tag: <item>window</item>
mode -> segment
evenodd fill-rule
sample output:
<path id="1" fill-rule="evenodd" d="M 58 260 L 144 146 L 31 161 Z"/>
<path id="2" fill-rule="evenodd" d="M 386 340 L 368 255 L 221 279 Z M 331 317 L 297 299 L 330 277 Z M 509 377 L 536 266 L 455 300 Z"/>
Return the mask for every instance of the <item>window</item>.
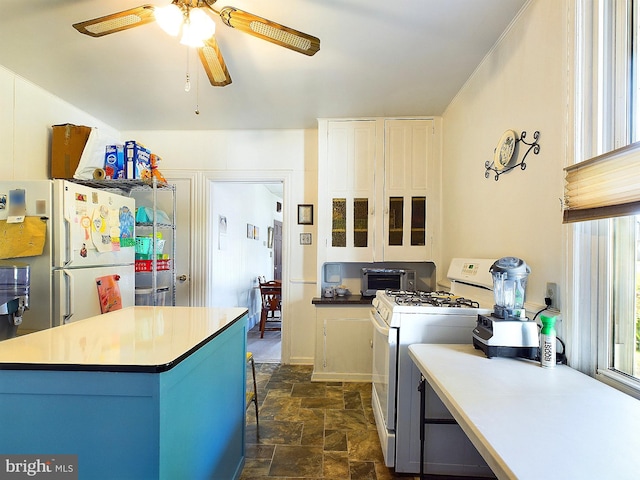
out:
<path id="1" fill-rule="evenodd" d="M 572 255 L 570 281 L 573 291 L 570 334 L 574 345 L 570 360 L 573 366 L 640 398 L 640 215 L 637 209 L 614 218 L 585 221 L 573 224 L 571 232 Z M 640 42 L 638 15 L 639 0 L 628 1 L 603 0 L 592 2 L 577 2 L 578 56 L 576 71 L 576 117 L 582 121 L 576 123 L 576 160 L 586 159 L 640 141 L 640 89 L 638 78 L 640 63 L 637 47 Z"/>

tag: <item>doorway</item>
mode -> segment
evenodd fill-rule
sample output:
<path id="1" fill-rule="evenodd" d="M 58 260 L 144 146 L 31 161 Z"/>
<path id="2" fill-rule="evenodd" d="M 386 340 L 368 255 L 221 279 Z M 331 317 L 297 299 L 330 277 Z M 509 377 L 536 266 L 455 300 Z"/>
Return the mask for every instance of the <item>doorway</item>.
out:
<path id="1" fill-rule="evenodd" d="M 222 181 L 212 180 L 210 184 L 208 215 L 210 225 L 207 246 L 209 250 L 208 261 L 207 304 L 211 306 L 231 307 L 238 306 L 247 308 L 249 312 L 247 347 L 253 354 L 257 363 L 280 363 L 282 359 L 282 331 L 265 331 L 262 339 L 259 328 L 261 305 L 258 277 L 263 277 L 267 280 L 282 279 L 283 263 L 282 247 L 283 209 L 283 181 Z"/>
<path id="2" fill-rule="evenodd" d="M 274 263 L 273 276 L 274 280 L 282 280 L 282 222 L 274 219 L 273 232 L 273 253 Z"/>

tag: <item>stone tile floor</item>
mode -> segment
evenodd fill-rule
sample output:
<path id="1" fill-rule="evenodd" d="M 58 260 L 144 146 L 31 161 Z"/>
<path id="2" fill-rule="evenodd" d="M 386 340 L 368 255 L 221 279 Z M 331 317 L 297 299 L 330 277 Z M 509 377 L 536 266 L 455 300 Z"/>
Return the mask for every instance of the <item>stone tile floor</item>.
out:
<path id="1" fill-rule="evenodd" d="M 247 411 L 247 449 L 246 462 L 240 480 L 280 479 L 355 480 L 411 480 L 419 477 L 394 474 L 393 470 L 385 467 L 371 407 L 371 383 L 325 382 L 311 382 L 312 367 L 308 366 L 256 363 L 259 407 L 259 429 L 256 428 L 255 410 L 252 404 Z M 250 369 L 247 378 L 249 391 L 252 387 Z"/>

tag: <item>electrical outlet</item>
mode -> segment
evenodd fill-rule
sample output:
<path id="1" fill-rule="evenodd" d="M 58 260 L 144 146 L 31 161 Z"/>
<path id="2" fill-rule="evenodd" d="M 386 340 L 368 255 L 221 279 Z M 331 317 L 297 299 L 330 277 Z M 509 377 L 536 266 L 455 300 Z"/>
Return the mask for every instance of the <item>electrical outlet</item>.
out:
<path id="1" fill-rule="evenodd" d="M 546 285 L 545 298 L 549 298 L 551 301 L 549 308 L 559 310 L 559 297 L 557 284 L 549 282 Z"/>

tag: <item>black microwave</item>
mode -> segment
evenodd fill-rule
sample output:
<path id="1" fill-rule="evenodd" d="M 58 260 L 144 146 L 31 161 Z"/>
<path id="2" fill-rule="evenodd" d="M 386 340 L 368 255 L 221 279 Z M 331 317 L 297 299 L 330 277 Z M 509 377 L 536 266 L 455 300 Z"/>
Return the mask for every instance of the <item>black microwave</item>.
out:
<path id="1" fill-rule="evenodd" d="M 375 296 L 377 290 L 388 290 L 386 289 L 396 290 L 415 291 L 416 279 L 416 272 L 412 270 L 389 268 L 361 268 L 361 294 L 364 296 Z"/>

